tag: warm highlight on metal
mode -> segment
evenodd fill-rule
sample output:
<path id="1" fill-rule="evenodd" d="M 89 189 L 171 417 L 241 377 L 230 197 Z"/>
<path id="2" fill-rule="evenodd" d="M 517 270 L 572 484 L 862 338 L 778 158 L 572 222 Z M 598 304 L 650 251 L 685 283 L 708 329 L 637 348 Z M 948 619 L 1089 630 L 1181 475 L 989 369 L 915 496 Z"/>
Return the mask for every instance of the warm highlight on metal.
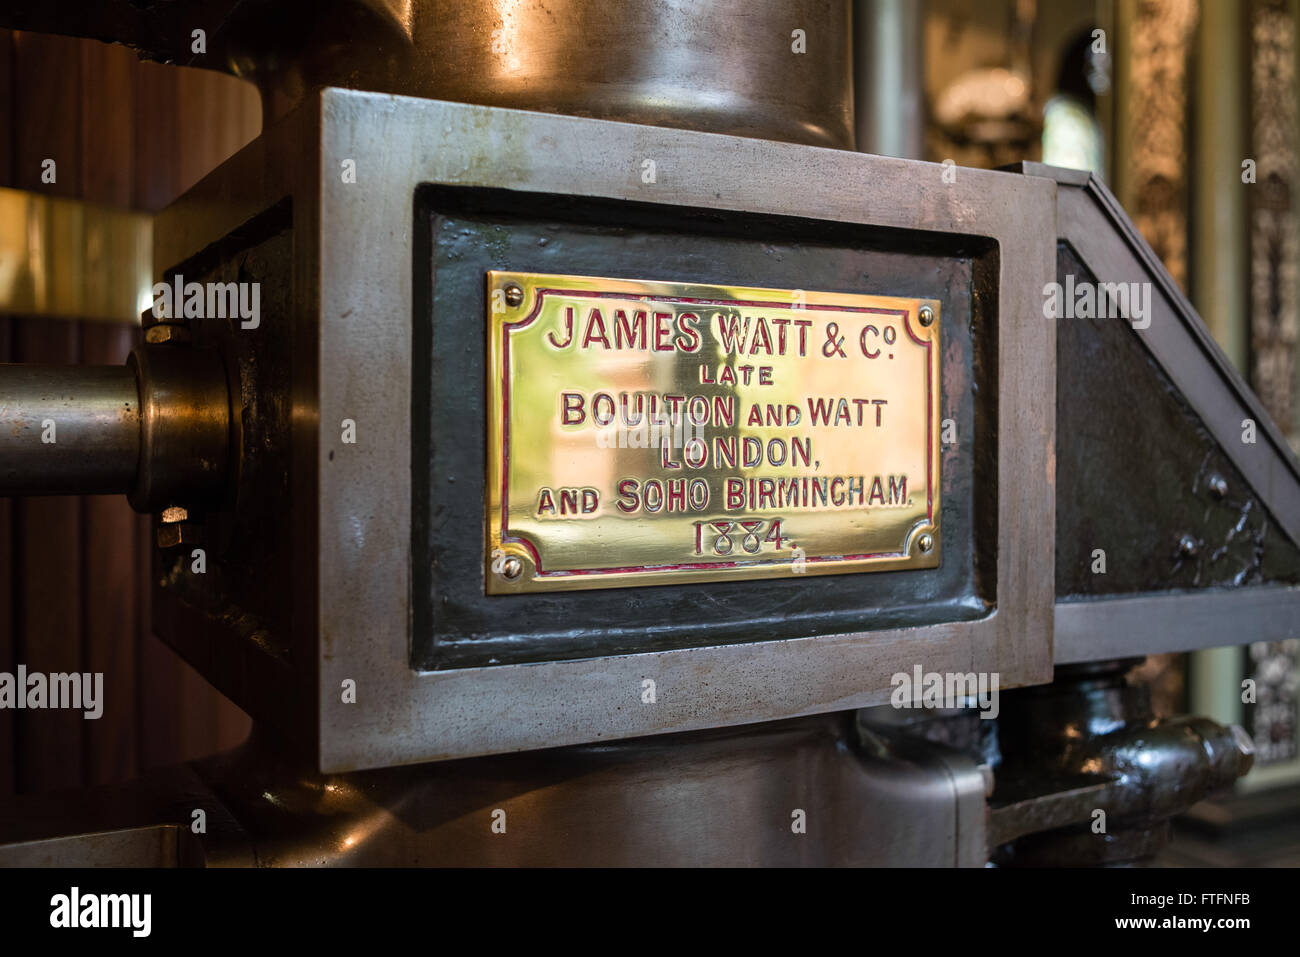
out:
<path id="1" fill-rule="evenodd" d="M 152 220 L 151 215 L 0 187 L 0 314 L 103 320 L 139 324 L 141 311 L 149 306 L 152 262 Z"/>

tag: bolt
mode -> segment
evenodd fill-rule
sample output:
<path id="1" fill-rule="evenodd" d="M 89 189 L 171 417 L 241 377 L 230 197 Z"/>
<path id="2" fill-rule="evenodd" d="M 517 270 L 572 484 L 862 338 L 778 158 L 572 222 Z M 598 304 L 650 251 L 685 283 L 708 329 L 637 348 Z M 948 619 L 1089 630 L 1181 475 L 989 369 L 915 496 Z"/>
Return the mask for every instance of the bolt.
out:
<path id="1" fill-rule="evenodd" d="M 150 344 L 187 343 L 191 341 L 191 333 L 188 328 L 180 325 L 160 323 L 149 327 L 145 332 L 145 341 Z"/>
<path id="2" fill-rule="evenodd" d="M 157 546 L 162 549 L 172 548 L 185 544 L 194 544 L 199 541 L 202 525 L 192 520 L 186 507 L 173 506 L 163 509 L 159 516 L 159 524 L 156 536 Z"/>
<path id="3" fill-rule="evenodd" d="M 508 306 L 515 307 L 521 305 L 524 299 L 524 293 L 522 288 L 516 283 L 510 283 L 505 288 L 505 299 Z"/>
<path id="4" fill-rule="evenodd" d="M 523 569 L 522 562 L 517 557 L 511 556 L 505 559 L 502 565 L 502 574 L 508 580 L 513 581 L 518 579 L 522 573 Z"/>
<path id="5" fill-rule="evenodd" d="M 934 541 L 932 535 L 928 533 L 923 533 L 917 540 L 918 547 L 922 553 L 929 553 L 932 549 L 934 545 Z"/>
<path id="6" fill-rule="evenodd" d="M 1226 479 L 1218 473 L 1215 473 L 1210 476 L 1208 483 L 1209 490 L 1216 499 L 1223 499 L 1226 495 L 1228 491 L 1228 485 Z"/>
<path id="7" fill-rule="evenodd" d="M 159 549 L 167 549 L 185 545 L 191 545 L 201 543 L 201 524 L 196 522 L 183 521 L 172 523 L 164 523 L 158 527 L 156 539 Z"/>
<path id="8" fill-rule="evenodd" d="M 1197 541 L 1190 535 L 1185 534 L 1180 537 L 1178 549 L 1180 556 L 1184 558 L 1193 558 L 1198 554 L 1199 548 Z"/>
<path id="9" fill-rule="evenodd" d="M 927 305 L 920 307 L 919 314 L 919 320 L 922 326 L 928 327 L 933 323 L 935 316 L 933 308 Z"/>

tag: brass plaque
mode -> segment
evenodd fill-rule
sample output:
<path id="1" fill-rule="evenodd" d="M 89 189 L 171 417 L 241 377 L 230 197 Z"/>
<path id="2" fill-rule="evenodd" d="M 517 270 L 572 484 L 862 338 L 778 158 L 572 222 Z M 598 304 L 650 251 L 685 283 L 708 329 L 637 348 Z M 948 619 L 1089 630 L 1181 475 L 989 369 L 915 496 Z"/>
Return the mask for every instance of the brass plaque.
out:
<path id="1" fill-rule="evenodd" d="M 940 553 L 939 410 L 940 305 L 937 301 L 850 294 L 492 271 L 487 274 L 488 410 L 485 581 L 490 594 L 937 567 Z"/>

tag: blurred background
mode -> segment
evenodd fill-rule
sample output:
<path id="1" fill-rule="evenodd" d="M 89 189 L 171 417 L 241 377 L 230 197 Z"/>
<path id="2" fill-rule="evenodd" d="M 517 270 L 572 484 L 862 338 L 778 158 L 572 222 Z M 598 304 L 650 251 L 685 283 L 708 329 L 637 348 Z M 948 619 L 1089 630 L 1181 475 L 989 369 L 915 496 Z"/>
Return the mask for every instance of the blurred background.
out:
<path id="1" fill-rule="evenodd" d="M 895 24 L 895 37 L 875 36 L 872 54 L 919 48 L 923 57 L 885 65 L 858 60 L 858 91 L 875 91 L 857 102 L 859 147 L 871 151 L 979 167 L 995 167 L 1026 159 L 1090 171 L 1108 185 L 1193 303 L 1229 359 L 1255 390 L 1294 448 L 1300 448 L 1300 378 L 1296 362 L 1298 255 L 1295 189 L 1297 172 L 1297 4 L 1286 0 L 1104 0 L 1095 4 L 1042 0 L 927 0 L 923 4 L 878 0 L 865 4 L 875 23 Z M 1183 825 L 1164 862 L 1195 864 L 1300 864 L 1300 766 L 1297 729 L 1300 639 L 1152 658 L 1144 664 L 1157 714 L 1194 713 L 1245 725 L 1258 746 L 1255 769 L 1239 784 L 1237 798 L 1201 804 Z M 1255 704 L 1242 704 L 1242 681 L 1250 678 L 1259 690 Z M 873 73 L 894 73 L 894 88 L 877 83 Z"/>
<path id="2" fill-rule="evenodd" d="M 1199 311 L 1210 331 L 1295 446 L 1300 443 L 1300 374 L 1296 359 L 1300 244 L 1297 240 L 1297 0 L 1104 0 L 1096 3 L 1037 0 L 861 0 L 854 4 L 857 142 L 864 151 L 986 168 L 1029 159 L 1091 171 L 1111 188 Z M 120 363 L 137 338 L 153 270 L 147 219 L 259 133 L 263 109 L 254 86 L 221 73 L 138 61 L 124 46 L 0 29 L 0 188 L 0 263 L 0 362 Z M 174 763 L 235 745 L 247 734 L 249 721 L 149 632 L 149 519 L 136 516 L 121 497 L 0 499 L 0 670 L 103 671 L 110 694 L 102 720 L 85 722 L 78 713 L 0 711 L 0 796 L 125 780 L 148 768 Z M 1256 765 L 1233 798 L 1198 806 L 1166 863 L 1300 864 L 1300 760 L 1297 695 L 1300 641 L 1150 658 L 1144 667 L 1159 714 L 1194 713 L 1246 726 L 1258 745 Z M 1240 701 L 1243 679 L 1259 688 L 1255 705 Z"/>

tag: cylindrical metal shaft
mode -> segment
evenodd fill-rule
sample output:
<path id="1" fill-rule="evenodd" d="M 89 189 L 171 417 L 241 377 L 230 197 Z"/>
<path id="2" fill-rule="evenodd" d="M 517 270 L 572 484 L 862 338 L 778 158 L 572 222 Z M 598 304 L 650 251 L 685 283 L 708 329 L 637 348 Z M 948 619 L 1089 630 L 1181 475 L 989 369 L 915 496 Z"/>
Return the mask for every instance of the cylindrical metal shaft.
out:
<path id="1" fill-rule="evenodd" d="M 126 366 L 94 367 L 0 364 L 0 495 L 14 495 L 126 493 L 134 486 L 140 454 L 140 404 L 135 373 Z"/>

